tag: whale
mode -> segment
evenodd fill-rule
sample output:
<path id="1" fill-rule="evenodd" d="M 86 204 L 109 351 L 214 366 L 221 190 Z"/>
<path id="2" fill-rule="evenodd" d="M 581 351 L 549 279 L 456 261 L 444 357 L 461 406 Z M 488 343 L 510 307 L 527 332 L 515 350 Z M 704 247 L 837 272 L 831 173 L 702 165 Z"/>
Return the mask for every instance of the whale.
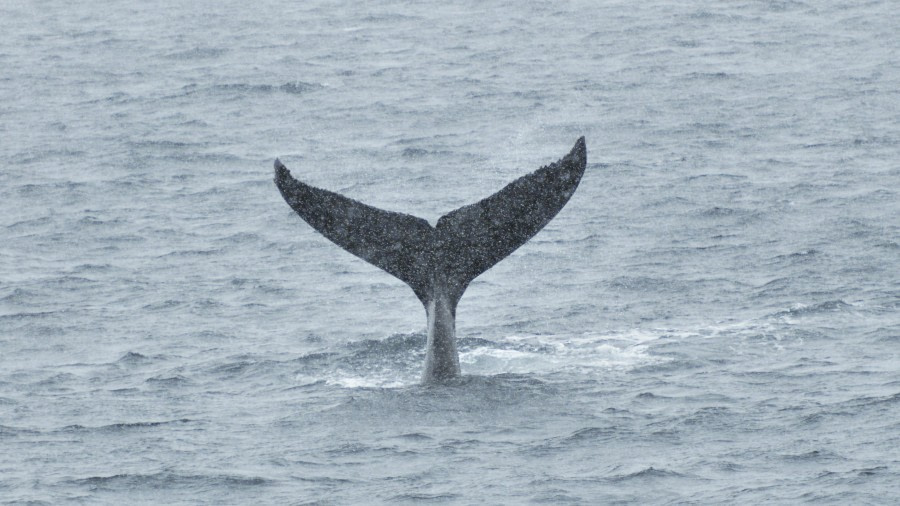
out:
<path id="1" fill-rule="evenodd" d="M 434 226 L 424 219 L 407 214 L 380 209 L 328 190 L 314 187 L 296 179 L 278 158 L 274 163 L 276 185 L 287 204 L 310 226 L 339 247 L 394 276 L 408 285 L 424 306 L 427 319 L 426 357 L 422 379 L 424 383 L 446 382 L 461 375 L 456 339 L 456 308 L 464 292 L 473 280 L 528 241 L 555 217 L 571 198 L 578 186 L 586 167 L 587 157 L 585 139 L 581 136 L 566 156 L 510 183 L 500 190 L 476 203 L 461 207 L 442 216 Z"/>

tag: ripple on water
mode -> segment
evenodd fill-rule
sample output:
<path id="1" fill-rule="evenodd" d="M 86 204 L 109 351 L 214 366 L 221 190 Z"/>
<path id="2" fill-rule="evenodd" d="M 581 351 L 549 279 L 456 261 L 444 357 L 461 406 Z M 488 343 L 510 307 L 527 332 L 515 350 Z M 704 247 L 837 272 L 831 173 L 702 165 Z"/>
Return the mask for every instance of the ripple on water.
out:
<path id="1" fill-rule="evenodd" d="M 144 490 L 164 490 L 168 489 L 189 490 L 203 489 L 213 486 L 221 486 L 231 488 L 256 487 L 274 484 L 272 480 L 260 477 L 220 474 L 188 474 L 171 471 L 162 471 L 157 473 L 145 474 L 135 474 L 127 473 L 103 476 L 93 476 L 68 480 L 71 484 L 85 486 L 92 490 L 126 490 L 134 492 Z"/>

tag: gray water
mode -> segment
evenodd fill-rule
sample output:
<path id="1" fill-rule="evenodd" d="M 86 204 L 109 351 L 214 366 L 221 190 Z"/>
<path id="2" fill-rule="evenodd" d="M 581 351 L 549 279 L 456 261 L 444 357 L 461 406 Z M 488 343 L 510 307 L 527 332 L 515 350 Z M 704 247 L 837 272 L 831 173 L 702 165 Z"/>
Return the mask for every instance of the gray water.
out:
<path id="1" fill-rule="evenodd" d="M 364 3 L 300 2 L 84 2 L 35 0 L 0 4 L 0 502 L 42 504 L 414 504 L 787 503 L 900 503 L 900 12 L 895 1 L 741 1 Z M 330 244 L 293 214 L 272 183 L 272 161 L 279 155 L 297 178 L 386 209 L 413 214 L 431 221 L 563 156 L 581 134 L 587 138 L 589 164 L 580 187 L 562 213 L 529 243 L 473 282 L 457 310 L 463 379 L 445 386 L 420 386 L 426 314 L 408 286 Z"/>

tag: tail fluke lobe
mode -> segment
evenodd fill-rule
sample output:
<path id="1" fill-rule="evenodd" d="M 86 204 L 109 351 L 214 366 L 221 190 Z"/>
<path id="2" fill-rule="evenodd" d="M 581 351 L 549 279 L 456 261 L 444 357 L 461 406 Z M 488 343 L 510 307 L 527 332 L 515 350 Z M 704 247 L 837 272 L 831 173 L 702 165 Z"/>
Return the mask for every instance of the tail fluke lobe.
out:
<path id="1" fill-rule="evenodd" d="M 286 167 L 276 158 L 275 165 L 275 182 L 287 203 L 312 227 L 340 247 L 395 276 L 409 285 L 425 305 L 430 295 L 432 265 L 430 247 L 434 230 L 427 221 L 410 215 L 382 210 L 335 193 L 308 185 L 293 178 Z"/>
<path id="2" fill-rule="evenodd" d="M 457 301 L 471 281 L 517 249 L 544 227 L 566 204 L 578 186 L 586 166 L 586 147 L 584 137 L 580 137 L 568 155 L 556 162 L 514 181 L 496 193 L 474 204 L 468 205 L 451 212 L 438 220 L 435 250 L 440 253 L 435 255 Z"/>

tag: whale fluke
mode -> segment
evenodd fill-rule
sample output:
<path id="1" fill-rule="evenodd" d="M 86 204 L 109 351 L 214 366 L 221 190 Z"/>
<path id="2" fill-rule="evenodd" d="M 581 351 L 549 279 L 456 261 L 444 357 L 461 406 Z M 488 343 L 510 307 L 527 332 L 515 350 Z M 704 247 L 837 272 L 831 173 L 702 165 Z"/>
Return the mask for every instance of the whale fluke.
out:
<path id="1" fill-rule="evenodd" d="M 382 210 L 362 203 L 333 192 L 308 185 L 293 178 L 286 167 L 276 158 L 275 165 L 275 182 L 288 204 L 312 227 L 340 247 L 393 275 L 408 284 L 424 304 L 428 296 L 429 278 L 431 261 L 429 253 L 433 229 L 426 220 L 405 214 Z"/>
<path id="2" fill-rule="evenodd" d="M 340 247 L 393 275 L 408 284 L 425 307 L 428 317 L 428 345 L 425 375 L 426 382 L 459 376 L 459 365 L 455 342 L 455 307 L 471 281 L 514 251 L 544 227 L 564 206 L 577 188 L 586 166 L 586 142 L 581 136 L 568 155 L 560 160 L 512 182 L 496 193 L 476 203 L 459 208 L 441 217 L 435 228 L 419 217 L 379 209 L 330 191 L 314 187 L 296 180 L 279 160 L 275 159 L 275 182 L 286 202 L 311 226 Z"/>
<path id="3" fill-rule="evenodd" d="M 456 295 L 457 301 L 471 281 L 517 249 L 544 227 L 564 206 L 577 188 L 586 166 L 586 149 L 584 137 L 580 137 L 569 154 L 559 161 L 513 181 L 496 193 L 474 204 L 462 207 L 447 214 L 438 220 L 437 227 L 445 272 L 458 291 Z"/>

